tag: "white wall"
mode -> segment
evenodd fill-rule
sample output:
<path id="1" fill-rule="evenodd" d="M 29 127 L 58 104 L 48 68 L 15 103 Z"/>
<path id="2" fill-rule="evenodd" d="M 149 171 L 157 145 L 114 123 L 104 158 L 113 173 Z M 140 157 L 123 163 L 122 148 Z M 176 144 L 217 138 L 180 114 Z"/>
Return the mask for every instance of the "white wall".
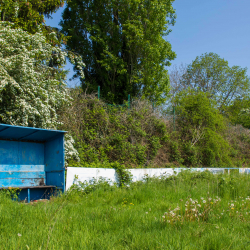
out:
<path id="1" fill-rule="evenodd" d="M 93 178 L 98 179 L 101 177 L 106 179 L 107 180 L 112 184 L 112 183 L 117 182 L 116 173 L 114 169 L 100 168 L 89 168 L 71 167 L 67 167 L 67 173 L 66 186 L 66 190 L 67 190 L 74 184 L 78 184 L 79 180 L 81 182 L 87 181 L 88 182 L 93 179 Z"/>
<path id="2" fill-rule="evenodd" d="M 87 181 L 88 182 L 94 178 L 98 179 L 101 177 L 107 180 L 111 184 L 118 182 L 116 171 L 114 169 L 102 168 L 86 168 L 72 167 L 68 167 L 67 170 L 66 191 L 74 184 L 78 184 L 78 181 L 83 182 Z M 180 173 L 182 171 L 188 170 L 188 168 L 147 168 L 145 169 L 128 169 L 132 175 L 132 181 L 134 182 L 143 180 L 144 176 L 152 177 L 169 176 Z M 232 168 L 192 168 L 191 171 L 199 171 L 201 172 L 207 170 L 215 174 L 218 173 L 224 173 L 226 169 L 227 169 L 229 173 Z M 239 173 L 245 173 L 250 174 L 250 168 L 239 168 Z"/>

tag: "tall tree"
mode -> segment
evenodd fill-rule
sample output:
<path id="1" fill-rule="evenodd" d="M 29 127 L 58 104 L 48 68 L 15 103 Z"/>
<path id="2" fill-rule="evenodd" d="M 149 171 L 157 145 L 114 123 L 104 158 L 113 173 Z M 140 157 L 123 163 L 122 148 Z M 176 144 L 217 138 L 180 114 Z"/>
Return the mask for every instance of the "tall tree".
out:
<path id="1" fill-rule="evenodd" d="M 23 30 L 33 34 L 42 29 L 43 34 L 47 37 L 47 41 L 57 45 L 61 44 L 61 42 L 65 40 L 65 37 L 60 33 L 58 29 L 45 25 L 44 17 L 51 18 L 51 14 L 55 12 L 64 5 L 65 0 L 42 0 L 44 1 L 38 0 L 0 0 L 0 17 L 1 21 L 8 21 L 14 23 L 15 27 L 22 28 Z M 57 36 L 55 36 L 52 41 L 50 35 L 49 35 L 52 31 L 56 32 Z"/>
<path id="2" fill-rule="evenodd" d="M 250 81 L 247 75 L 247 68 L 242 68 L 238 66 L 229 67 L 228 63 L 229 62 L 221 58 L 217 54 L 213 53 L 206 53 L 198 57 L 189 65 L 188 65 L 186 73 L 182 77 L 182 85 L 181 83 L 183 89 L 189 87 L 198 91 L 202 91 L 208 93 L 208 96 L 216 101 L 218 106 L 221 111 L 224 111 L 226 107 L 232 104 L 235 99 L 243 98 L 245 96 L 249 95 L 250 87 Z"/>
<path id="3" fill-rule="evenodd" d="M 86 65 L 84 71 L 86 77 L 82 81 L 82 88 L 90 92 L 96 91 L 99 84 L 101 86 L 102 96 L 110 102 L 120 103 L 127 98 L 128 94 L 139 97 L 145 97 L 160 103 L 164 101 L 169 90 L 169 81 L 168 72 L 166 68 L 175 57 L 175 53 L 171 50 L 171 44 L 165 39 L 169 32 L 169 25 L 174 24 L 175 18 L 175 12 L 172 6 L 172 0 L 73 0 L 68 2 L 67 6 L 63 14 L 63 19 L 61 22 L 62 30 L 65 35 L 71 37 L 67 44 L 67 48 L 81 55 Z M 75 68 L 77 76 L 79 69 Z"/>

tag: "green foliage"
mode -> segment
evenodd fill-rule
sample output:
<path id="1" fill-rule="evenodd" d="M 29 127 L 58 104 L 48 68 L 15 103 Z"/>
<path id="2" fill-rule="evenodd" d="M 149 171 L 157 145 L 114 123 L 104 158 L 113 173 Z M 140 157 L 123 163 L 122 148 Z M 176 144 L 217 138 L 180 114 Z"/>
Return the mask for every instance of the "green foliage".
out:
<path id="1" fill-rule="evenodd" d="M 132 181 L 132 177 L 131 173 L 127 170 L 125 169 L 125 165 L 119 164 L 118 162 L 114 162 L 112 165 L 112 166 L 116 171 L 117 176 L 118 174 L 118 183 L 120 187 L 128 186 L 131 182 Z"/>
<path id="2" fill-rule="evenodd" d="M 193 64 L 188 65 L 186 73 L 182 77 L 182 86 L 185 90 L 188 86 L 198 91 L 202 91 L 208 93 L 208 97 L 216 101 L 218 107 L 222 112 L 228 106 L 237 98 L 242 98 L 249 95 L 250 85 L 249 77 L 246 75 L 247 71 L 247 68 L 243 68 L 243 69 L 238 66 L 229 67 L 228 63 L 229 62 L 219 57 L 216 53 L 206 53 L 197 58 L 191 63 Z"/>
<path id="3" fill-rule="evenodd" d="M 177 136 L 178 140 L 171 144 L 171 148 L 173 153 L 173 157 L 179 162 L 183 160 L 183 164 L 187 166 L 195 166 L 200 165 L 213 167 L 231 166 L 230 157 L 230 146 L 223 136 L 223 135 L 226 130 L 226 124 L 223 117 L 216 108 L 216 103 L 210 99 L 208 93 L 202 92 L 203 91 L 198 92 L 194 90 L 189 90 L 181 92 L 177 95 L 174 101 L 176 104 L 177 123 L 178 129 Z M 179 151 L 181 151 L 182 158 Z"/>
<path id="4" fill-rule="evenodd" d="M 226 135 L 226 139 L 231 146 L 232 149 L 230 153 L 230 156 L 232 160 L 233 164 L 233 166 L 238 167 L 248 167 L 250 162 L 250 157 L 249 153 L 250 147 L 250 133 L 249 129 L 247 129 L 241 126 L 242 125 L 233 126 L 229 124 L 229 125 L 225 134 Z"/>
<path id="5" fill-rule="evenodd" d="M 85 192 L 74 189 L 59 197 L 53 198 L 49 201 L 37 202 L 27 204 L 15 202 L 0 193 L 0 219 L 1 223 L 0 248 L 4 250 L 15 249 L 128 249 L 181 249 L 185 250 L 196 249 L 247 249 L 250 233 L 249 229 L 250 187 L 249 175 L 214 175 L 208 172 L 197 173 L 199 172 L 184 171 L 183 173 L 168 178 L 156 179 L 149 179 L 145 182 L 132 183 L 129 188 L 119 188 L 111 186 L 104 182 L 93 182 Z M 192 216 L 199 208 L 202 215 Z M 174 214 L 169 218 L 168 214 L 175 209 Z M 174 223 L 179 218 L 179 222 Z"/>
<path id="6" fill-rule="evenodd" d="M 70 38 L 67 43 L 67 49 L 74 51 L 80 54 L 86 64 L 85 71 L 85 79 L 81 80 L 83 89 L 90 93 L 97 90 L 97 86 L 101 86 L 102 97 L 110 103 L 121 103 L 130 94 L 134 97 L 143 97 L 159 103 L 163 103 L 169 90 L 169 80 L 166 68 L 175 57 L 175 53 L 172 51 L 170 43 L 164 38 L 170 31 L 168 26 L 174 24 L 175 18 L 175 11 L 172 6 L 173 0 L 164 1 L 152 0 L 96 0 L 98 1 L 88 0 L 82 1 L 76 0 L 72 0 L 67 3 L 61 24 L 63 33 Z M 75 68 L 77 75 L 79 70 Z"/>
<path id="7" fill-rule="evenodd" d="M 180 146 L 178 142 L 178 138 L 176 141 L 176 138 L 172 137 L 171 138 L 169 143 L 170 151 L 170 161 L 173 162 L 177 163 L 177 165 L 182 164 L 184 160 L 182 157 L 182 154 Z"/>
<path id="8" fill-rule="evenodd" d="M 145 102 L 134 102 L 129 110 L 127 106 L 114 106 L 106 105 L 96 98 L 80 93 L 77 89 L 71 91 L 73 99 L 72 106 L 62 112 L 61 118 L 66 127 L 62 128 L 70 131 L 76 142 L 76 147 L 79 153 L 80 161 L 79 163 L 72 161 L 68 162 L 70 166 L 89 166 L 89 165 L 106 167 L 110 163 L 116 162 L 127 167 L 152 165 L 159 151 L 169 138 L 166 126 L 153 110 L 151 105 Z"/>
<path id="9" fill-rule="evenodd" d="M 228 117 L 232 124 L 236 125 L 239 124 L 246 128 L 250 129 L 250 114 L 249 110 L 250 106 L 250 100 L 248 96 L 247 97 L 235 99 L 232 103 L 225 111 L 226 116 Z"/>
<path id="10" fill-rule="evenodd" d="M 46 0 L 42 1 L 38 0 L 2 0 L 1 2 L 0 9 L 1 21 L 8 21 L 14 23 L 16 28 L 20 28 L 32 34 L 34 34 L 41 30 L 46 37 L 48 42 L 54 45 L 56 44 L 59 45 L 65 39 L 64 35 L 59 32 L 58 29 L 50 27 L 45 25 L 44 17 L 51 18 L 51 14 L 56 12 L 58 9 L 64 5 L 65 0 Z M 56 32 L 57 36 L 52 39 L 49 35 L 52 31 Z"/>
<path id="11" fill-rule="evenodd" d="M 2 196 L 6 196 L 4 197 L 10 198 L 14 200 L 18 200 L 18 196 L 21 190 L 18 188 L 11 188 L 11 187 L 7 189 L 1 189 L 0 191 L 0 195 Z"/>
<path id="12" fill-rule="evenodd" d="M 106 179 L 102 178 L 97 179 L 93 178 L 91 181 L 87 182 L 88 181 L 82 182 L 78 181 L 78 184 L 73 184 L 68 191 L 70 196 L 76 191 L 81 193 L 81 195 L 86 195 L 91 193 L 97 190 L 97 189 L 105 191 L 110 190 L 112 190 L 112 187 Z"/>
<path id="13" fill-rule="evenodd" d="M 156 110 L 152 110 L 152 105 L 143 101 L 133 101 L 129 110 L 127 105 L 121 106 L 115 106 L 107 105 L 93 96 L 86 95 L 79 89 L 71 89 L 72 105 L 66 109 L 61 111 L 60 118 L 64 125 L 63 129 L 68 131 L 73 135 L 76 142 L 75 146 L 79 152 L 80 162 L 77 162 L 73 159 L 69 160 L 69 166 L 77 166 L 101 168 L 113 168 L 112 164 L 116 162 L 128 168 L 157 167 L 172 167 L 176 166 L 195 167 L 248 167 L 250 164 L 250 132 L 241 126 L 231 126 L 228 122 L 219 112 L 214 101 L 209 98 L 207 93 L 190 90 L 184 91 L 178 94 L 175 99 L 176 107 L 176 130 L 173 132 L 173 127 L 170 122 Z"/>

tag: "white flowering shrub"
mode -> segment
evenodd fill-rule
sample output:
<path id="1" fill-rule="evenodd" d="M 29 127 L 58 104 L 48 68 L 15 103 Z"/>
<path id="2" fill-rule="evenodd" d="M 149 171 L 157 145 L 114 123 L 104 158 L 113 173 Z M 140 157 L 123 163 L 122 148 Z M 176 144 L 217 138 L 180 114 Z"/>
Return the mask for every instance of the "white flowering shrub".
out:
<path id="1" fill-rule="evenodd" d="M 57 46 L 46 43 L 46 38 L 39 32 L 33 35 L 26 32 L 21 29 L 14 29 L 12 25 L 8 22 L 0 22 L 0 123 L 50 129 L 55 129 L 59 126 L 57 112 L 62 106 L 70 103 L 70 99 L 65 82 L 66 73 L 62 68 L 66 62 L 67 55 L 73 63 L 81 70 L 84 65 L 79 57 L 62 50 Z M 73 148 L 73 140 L 66 137 L 66 147 L 67 157 L 72 156 L 77 153 Z M 57 67 L 50 67 L 50 63 L 53 59 L 54 66 L 56 62 Z M 50 33 L 52 41 L 56 33 Z M 83 71 L 81 71 L 81 77 L 83 77 Z"/>
<path id="2" fill-rule="evenodd" d="M 65 150 L 65 162 L 67 166 L 67 160 L 71 159 L 75 160 L 79 162 L 80 160 L 78 152 L 74 147 L 73 144 L 74 146 L 74 140 L 71 135 L 67 134 L 65 134 L 65 144 L 64 142 Z"/>

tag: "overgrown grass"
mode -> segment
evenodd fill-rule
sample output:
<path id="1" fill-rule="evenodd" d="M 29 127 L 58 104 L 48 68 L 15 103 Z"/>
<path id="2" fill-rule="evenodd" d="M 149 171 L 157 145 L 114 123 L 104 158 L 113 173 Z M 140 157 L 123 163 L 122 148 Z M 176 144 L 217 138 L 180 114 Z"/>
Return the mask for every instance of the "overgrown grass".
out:
<path id="1" fill-rule="evenodd" d="M 249 176 L 241 174 L 226 175 L 214 175 L 208 172 L 193 173 L 185 171 L 177 176 L 159 179 L 147 179 L 143 182 L 134 183 L 125 188 L 110 187 L 106 182 L 91 186 L 83 192 L 75 189 L 60 197 L 56 197 L 48 202 L 39 202 L 31 204 L 19 203 L 10 199 L 4 193 L 0 194 L 0 249 L 7 249 L 127 249 L 249 249 L 250 239 L 250 193 Z"/>

